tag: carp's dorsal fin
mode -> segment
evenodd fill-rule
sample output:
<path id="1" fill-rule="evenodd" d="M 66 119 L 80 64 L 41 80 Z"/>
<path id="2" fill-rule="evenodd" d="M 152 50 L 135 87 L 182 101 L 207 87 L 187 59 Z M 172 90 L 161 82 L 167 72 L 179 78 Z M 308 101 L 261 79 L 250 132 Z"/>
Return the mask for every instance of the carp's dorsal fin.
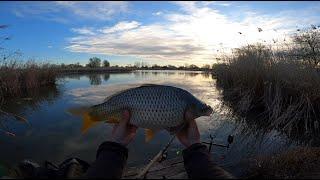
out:
<path id="1" fill-rule="evenodd" d="M 148 142 L 152 139 L 157 131 L 156 131 L 149 129 L 145 129 L 145 141 Z"/>

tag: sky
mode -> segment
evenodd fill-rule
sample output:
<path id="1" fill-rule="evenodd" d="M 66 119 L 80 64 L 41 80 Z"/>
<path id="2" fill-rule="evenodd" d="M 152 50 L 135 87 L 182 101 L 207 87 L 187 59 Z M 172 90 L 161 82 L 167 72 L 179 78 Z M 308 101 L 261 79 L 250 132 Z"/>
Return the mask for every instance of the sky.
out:
<path id="1" fill-rule="evenodd" d="M 176 65 L 194 64 L 199 65 L 215 63 L 215 58 L 222 53 L 243 45 L 258 42 L 282 41 L 287 36 L 293 33 L 299 28 L 304 28 L 312 24 L 320 25 L 320 2 L 306 1 L 284 1 L 280 2 L 266 1 L 255 2 L 245 1 L 212 1 L 190 2 L 184 1 L 172 2 L 140 1 L 132 2 L 127 1 L 89 2 L 81 1 L 19 2 L 1 1 L 0 6 L 0 25 L 9 25 L 9 27 L 0 30 L 0 37 L 11 37 L 8 41 L 0 42 L 1 51 L 6 52 L 17 51 L 21 52 L 22 59 L 33 59 L 40 62 L 61 63 L 69 64 L 78 62 L 85 65 L 89 58 L 94 56 L 108 60 L 113 65 L 127 65 L 142 61 L 150 65 L 156 64 L 161 65 L 171 64 Z"/>

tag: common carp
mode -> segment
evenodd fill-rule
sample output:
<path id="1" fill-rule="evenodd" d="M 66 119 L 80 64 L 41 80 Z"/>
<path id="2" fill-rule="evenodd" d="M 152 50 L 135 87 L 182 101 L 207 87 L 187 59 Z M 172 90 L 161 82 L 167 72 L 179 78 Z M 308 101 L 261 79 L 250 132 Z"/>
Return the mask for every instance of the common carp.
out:
<path id="1" fill-rule="evenodd" d="M 103 103 L 79 110 L 70 110 L 71 113 L 83 116 L 83 126 L 82 131 L 85 132 L 90 127 L 97 122 L 118 123 L 121 119 L 122 114 L 125 109 L 129 110 L 130 114 L 130 124 L 146 129 L 146 140 L 149 141 L 157 130 L 165 129 L 171 132 L 186 123 L 185 112 L 188 111 L 191 115 L 193 119 L 203 116 L 209 116 L 213 111 L 211 107 L 200 100 L 187 91 L 177 87 L 151 84 L 146 84 L 141 86 L 124 90 L 117 93 L 106 98 Z"/>

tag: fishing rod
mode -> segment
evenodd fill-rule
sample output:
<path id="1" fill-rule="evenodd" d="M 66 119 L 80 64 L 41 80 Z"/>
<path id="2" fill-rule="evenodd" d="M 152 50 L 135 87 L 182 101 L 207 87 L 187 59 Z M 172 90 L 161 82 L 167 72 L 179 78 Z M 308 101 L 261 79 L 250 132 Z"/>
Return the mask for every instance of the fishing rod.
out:
<path id="1" fill-rule="evenodd" d="M 145 179 L 145 177 L 152 165 L 156 162 L 160 161 L 165 153 L 166 153 L 167 150 L 172 143 L 176 136 L 177 135 L 173 135 L 170 140 L 164 148 L 151 160 L 148 164 L 136 177 L 136 179 L 143 179 L 141 178 Z"/>
<path id="2" fill-rule="evenodd" d="M 155 162 L 159 162 L 163 160 L 163 156 L 167 151 L 170 146 L 175 138 L 176 138 L 176 134 L 180 131 L 185 127 L 185 124 L 179 128 L 174 135 L 172 135 L 171 139 L 169 141 L 163 149 L 159 151 L 157 155 L 155 156 L 154 157 L 147 165 L 136 177 L 136 179 L 143 179 L 141 178 L 145 179 L 145 177 L 151 167 Z"/>
<path id="3" fill-rule="evenodd" d="M 164 148 L 157 153 L 154 157 L 147 165 L 136 177 L 136 179 L 145 179 L 146 175 L 153 164 L 157 162 L 161 162 L 163 159 L 163 157 L 166 153 L 168 149 L 172 143 L 175 138 L 177 133 L 183 129 L 185 125 L 184 125 L 174 134 Z M 203 142 L 201 143 L 209 145 L 209 152 L 211 152 L 212 145 L 213 146 L 217 146 L 229 148 L 230 144 L 234 143 L 233 142 L 234 137 L 231 135 L 228 136 L 228 144 L 226 145 L 219 144 L 213 143 L 213 138 L 211 134 L 210 135 L 210 142 Z"/>

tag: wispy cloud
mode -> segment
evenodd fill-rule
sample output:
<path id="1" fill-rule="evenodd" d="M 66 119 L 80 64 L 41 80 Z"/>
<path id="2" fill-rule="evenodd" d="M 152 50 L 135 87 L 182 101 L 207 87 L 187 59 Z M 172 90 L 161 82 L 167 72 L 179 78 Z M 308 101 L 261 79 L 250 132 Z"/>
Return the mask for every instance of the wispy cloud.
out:
<path id="1" fill-rule="evenodd" d="M 95 35 L 94 30 L 93 32 L 93 28 L 84 27 L 82 28 L 72 28 L 71 31 L 72 31 L 79 34 L 84 35 Z"/>
<path id="2" fill-rule="evenodd" d="M 225 6 L 230 6 L 232 4 L 228 3 L 221 3 L 218 5 Z"/>
<path id="3" fill-rule="evenodd" d="M 138 27 L 139 25 L 140 27 L 140 23 L 139 23 L 135 21 L 127 22 L 129 21 L 122 21 L 124 22 L 120 22 L 115 25 L 111 27 L 106 27 L 100 30 L 102 32 L 108 34 L 106 33 L 111 33 L 125 31 L 133 29 Z"/>
<path id="4" fill-rule="evenodd" d="M 66 8 L 74 14 L 82 18 L 100 20 L 110 20 L 113 16 L 117 14 L 126 12 L 128 8 L 128 3 L 123 1 L 97 2 L 73 2 L 67 1 L 69 2 L 60 1 L 62 2 L 55 2 L 62 7 Z"/>
<path id="5" fill-rule="evenodd" d="M 116 2 L 109 1 L 111 2 L 85 2 L 63 1 L 59 1 L 55 2 L 37 2 L 21 3 L 17 3 L 11 12 L 18 17 L 32 17 L 64 23 L 69 22 L 72 20 L 93 20 L 98 21 L 109 20 L 113 17 L 122 13 L 127 12 L 128 6 L 127 2 L 114 1 Z"/>
<path id="6" fill-rule="evenodd" d="M 151 14 L 155 16 L 159 16 L 163 14 L 163 12 L 162 11 L 158 11 L 156 12 Z"/>

